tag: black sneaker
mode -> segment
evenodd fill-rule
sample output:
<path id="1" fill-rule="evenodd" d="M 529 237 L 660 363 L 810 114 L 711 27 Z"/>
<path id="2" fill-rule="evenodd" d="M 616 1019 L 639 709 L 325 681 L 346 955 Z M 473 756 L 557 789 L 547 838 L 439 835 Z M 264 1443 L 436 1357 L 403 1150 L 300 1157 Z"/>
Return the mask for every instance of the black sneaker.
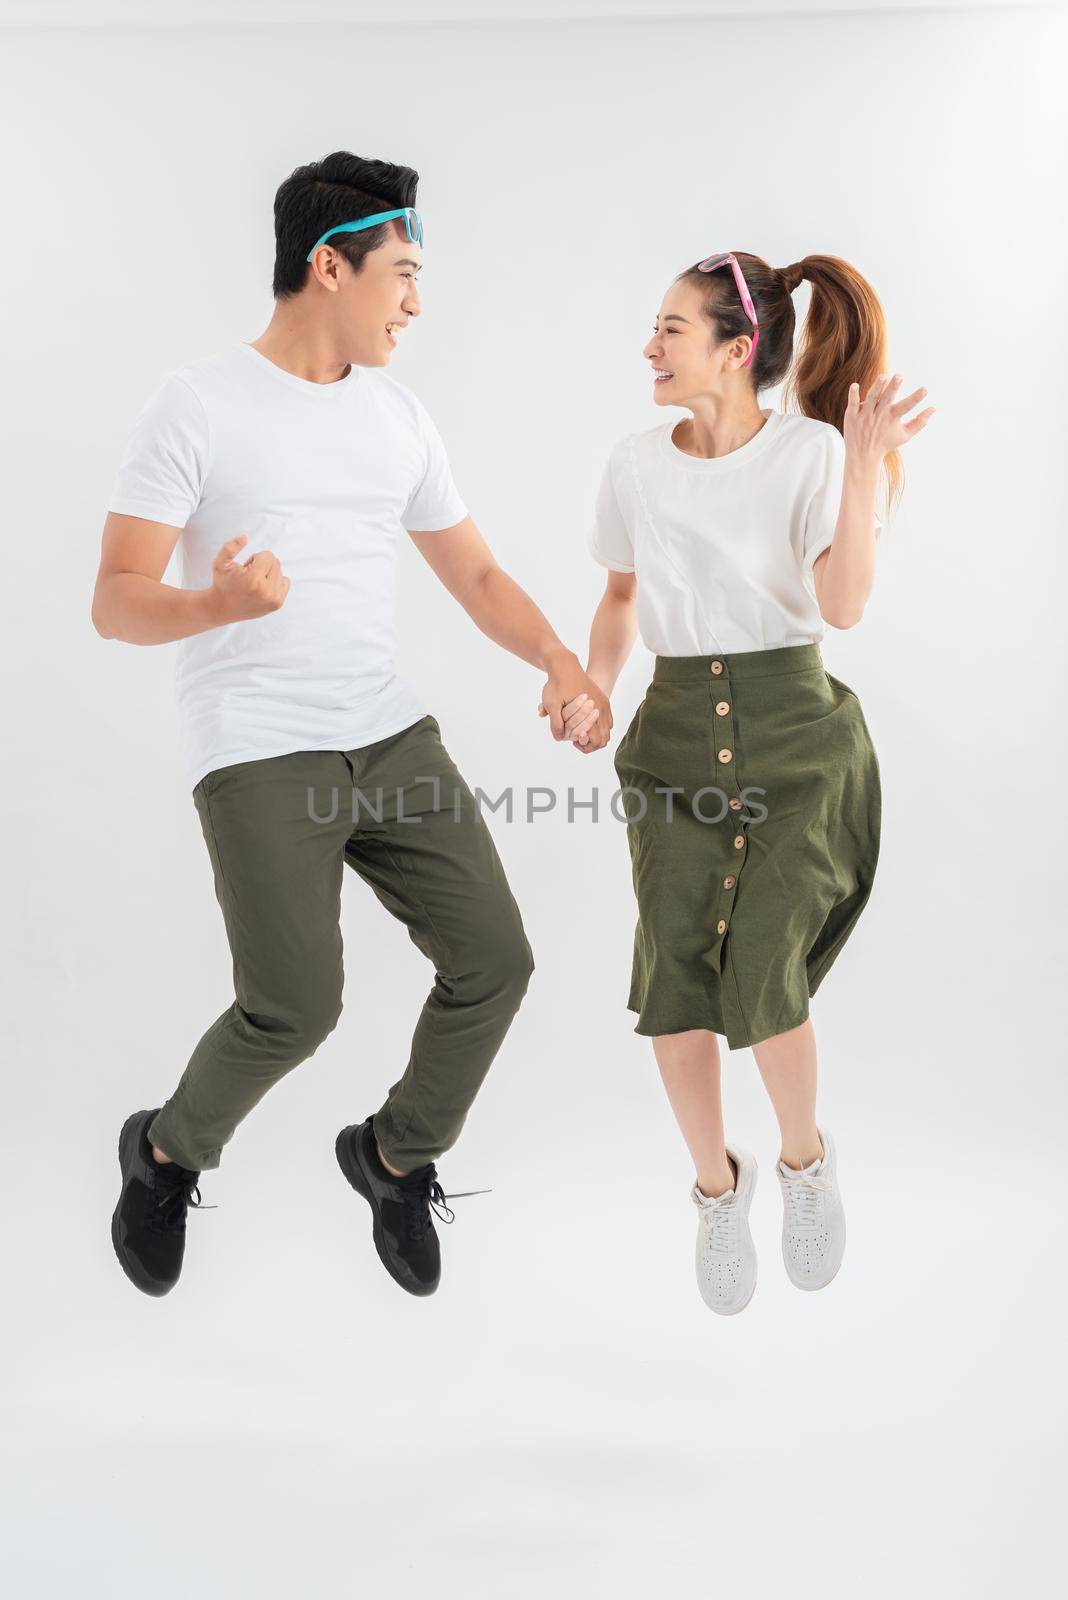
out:
<path id="1" fill-rule="evenodd" d="M 179 1278 L 184 1254 L 187 1205 L 201 1205 L 197 1181 L 201 1173 L 174 1163 L 159 1163 L 154 1159 L 147 1131 L 159 1108 L 133 1113 L 122 1126 L 118 1150 L 122 1180 L 120 1196 L 112 1218 L 112 1241 L 120 1263 L 128 1278 L 143 1292 L 159 1297 L 167 1293 Z"/>
<path id="2" fill-rule="evenodd" d="M 343 1128 L 334 1144 L 339 1165 L 350 1185 L 368 1201 L 373 1213 L 373 1240 L 380 1259 L 393 1278 L 409 1293 L 422 1296 L 434 1293 L 440 1281 L 440 1246 L 431 1215 L 431 1207 L 440 1219 L 450 1224 L 455 1218 L 441 1187 L 432 1161 L 397 1179 L 387 1171 L 378 1156 L 371 1117 L 362 1123 Z"/>

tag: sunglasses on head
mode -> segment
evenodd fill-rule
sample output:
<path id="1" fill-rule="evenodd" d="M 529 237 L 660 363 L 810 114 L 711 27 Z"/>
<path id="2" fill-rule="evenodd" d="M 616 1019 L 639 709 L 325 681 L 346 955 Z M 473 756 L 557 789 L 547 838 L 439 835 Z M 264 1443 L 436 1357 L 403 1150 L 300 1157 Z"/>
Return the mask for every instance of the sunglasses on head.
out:
<path id="1" fill-rule="evenodd" d="M 742 364 L 743 368 L 749 365 L 755 354 L 759 338 L 759 331 L 756 313 L 745 279 L 735 255 L 731 253 L 723 253 L 707 257 L 697 265 L 699 271 L 710 272 L 723 265 L 730 265 L 745 313 L 753 325 L 754 333 L 750 355 Z"/>
<path id="2" fill-rule="evenodd" d="M 334 234 L 344 232 L 358 232 L 395 218 L 404 218 L 407 239 L 422 246 L 423 240 L 423 227 L 418 213 L 413 207 L 405 207 L 379 213 L 331 228 L 319 238 L 306 257 L 306 261 L 310 262 L 316 250 Z"/>

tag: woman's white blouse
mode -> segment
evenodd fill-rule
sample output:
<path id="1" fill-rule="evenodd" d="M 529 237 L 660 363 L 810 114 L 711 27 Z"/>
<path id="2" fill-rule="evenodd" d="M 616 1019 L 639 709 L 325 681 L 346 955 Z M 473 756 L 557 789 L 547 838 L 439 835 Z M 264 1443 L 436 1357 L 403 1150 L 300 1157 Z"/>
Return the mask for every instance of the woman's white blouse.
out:
<path id="1" fill-rule="evenodd" d="M 637 623 L 645 648 L 658 655 L 701 655 L 782 647 L 820 641 L 826 630 L 815 597 L 811 567 L 833 540 L 843 484 L 845 444 L 834 426 L 802 415 L 771 410 L 759 432 L 742 447 L 718 458 L 700 459 L 680 451 L 671 438 L 678 416 L 648 431 L 624 437 L 611 451 L 600 485 L 587 545 L 597 562 L 613 570 L 637 573 Z"/>

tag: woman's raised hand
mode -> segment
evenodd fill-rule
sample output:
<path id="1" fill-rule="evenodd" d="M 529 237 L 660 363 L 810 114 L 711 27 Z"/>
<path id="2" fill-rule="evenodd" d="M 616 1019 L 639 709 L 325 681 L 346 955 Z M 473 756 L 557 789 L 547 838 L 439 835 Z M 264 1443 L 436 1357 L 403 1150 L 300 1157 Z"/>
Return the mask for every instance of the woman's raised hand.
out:
<path id="1" fill-rule="evenodd" d="M 928 392 L 925 388 L 919 388 L 903 399 L 895 401 L 893 397 L 902 381 L 902 374 L 882 374 L 874 381 L 865 398 L 861 401 L 859 384 L 855 382 L 850 385 L 843 429 L 847 452 L 863 458 L 872 458 L 880 465 L 888 452 L 899 448 L 923 428 L 936 409 L 930 406 L 912 420 L 906 420 L 906 413 L 913 409 Z"/>

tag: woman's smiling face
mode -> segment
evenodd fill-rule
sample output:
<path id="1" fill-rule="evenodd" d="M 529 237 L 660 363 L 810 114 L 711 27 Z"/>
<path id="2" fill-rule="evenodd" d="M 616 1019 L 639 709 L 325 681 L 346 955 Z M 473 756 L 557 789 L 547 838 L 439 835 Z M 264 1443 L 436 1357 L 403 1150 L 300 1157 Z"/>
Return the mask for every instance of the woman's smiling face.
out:
<path id="1" fill-rule="evenodd" d="M 707 295 L 691 282 L 684 280 L 671 285 L 664 297 L 655 324 L 655 332 L 642 352 L 652 367 L 654 398 L 657 404 L 688 405 L 695 397 L 721 394 L 725 370 L 735 371 L 750 353 L 751 341 L 746 337 L 739 337 L 715 346 L 712 325 L 701 309 Z"/>

